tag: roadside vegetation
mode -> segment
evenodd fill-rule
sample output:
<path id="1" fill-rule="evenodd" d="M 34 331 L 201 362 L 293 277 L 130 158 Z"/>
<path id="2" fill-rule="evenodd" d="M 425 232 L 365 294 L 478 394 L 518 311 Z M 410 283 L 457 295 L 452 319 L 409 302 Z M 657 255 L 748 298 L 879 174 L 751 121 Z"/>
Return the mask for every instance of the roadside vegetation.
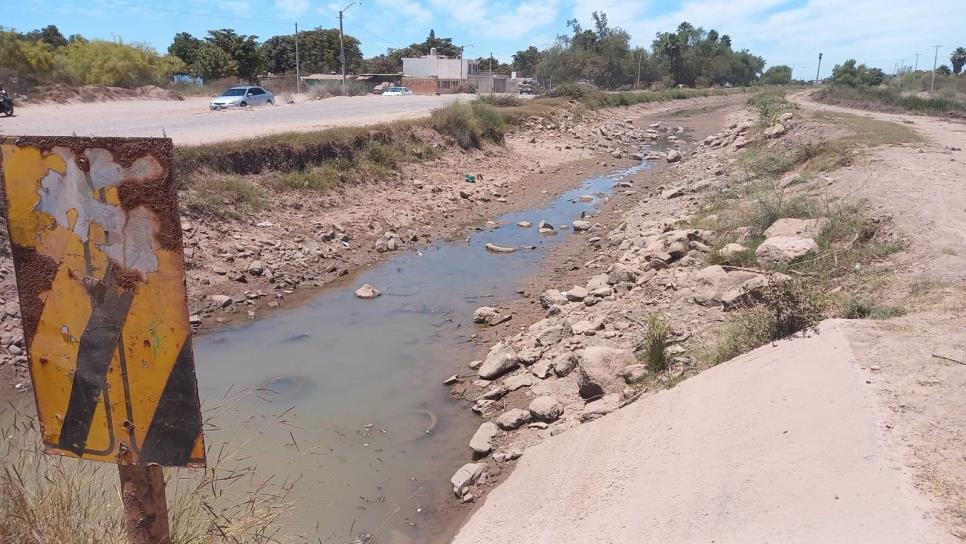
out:
<path id="1" fill-rule="evenodd" d="M 117 469 L 115 465 L 49 455 L 43 452 L 36 420 L 16 413 L 16 418 L 3 429 L 3 439 L 0 445 L 0 541 L 5 543 L 122 544 L 127 542 L 119 496 Z M 235 444 L 209 449 L 209 466 L 205 469 L 166 469 L 171 541 L 181 544 L 260 544 L 270 542 L 290 542 L 282 530 L 293 509 L 293 484 L 274 475 L 263 477 L 246 460 L 246 454 Z"/>
<path id="2" fill-rule="evenodd" d="M 55 26 L 51 26 L 24 34 L 0 27 L 0 78 L 9 89 L 26 90 L 36 85 L 59 83 L 70 85 L 98 85 L 128 87 L 148 85 L 164 86 L 169 82 L 172 74 L 184 71 L 186 67 L 179 58 L 169 55 L 163 55 L 143 44 L 101 40 L 88 40 L 77 34 L 65 38 Z"/>
<path id="3" fill-rule="evenodd" d="M 966 113 L 966 74 L 960 73 L 963 66 L 954 52 L 953 57 L 954 72 L 943 66 L 944 70 L 938 70 L 934 78 L 930 71 L 908 71 L 889 77 L 880 69 L 858 64 L 852 59 L 834 67 L 831 84 L 814 93 L 817 98 L 826 103 L 880 110 L 963 117 Z"/>
<path id="4" fill-rule="evenodd" d="M 771 279 L 756 301 L 734 313 L 721 329 L 718 342 L 704 348 L 703 359 L 712 364 L 722 362 L 760 346 L 810 328 L 826 317 L 886 319 L 904 314 L 905 308 L 878 302 L 879 298 L 869 287 L 874 263 L 902 249 L 902 242 L 891 237 L 886 226 L 874 218 L 863 202 L 834 197 L 825 193 L 815 181 L 819 174 L 849 164 L 861 151 L 876 146 L 919 142 L 919 136 L 906 126 L 845 114 L 821 114 L 816 118 L 841 130 L 840 137 L 819 142 L 782 140 L 780 144 L 758 143 L 744 149 L 738 164 L 744 181 L 729 189 L 717 194 L 694 221 L 695 226 L 712 229 L 718 233 L 715 245 L 707 258 L 708 264 L 765 272 Z M 764 231 L 780 218 L 819 219 L 828 221 L 816 238 L 817 253 L 788 265 L 765 267 L 756 262 L 755 250 L 764 240 Z M 758 131 L 773 124 L 780 115 L 795 108 L 779 93 L 770 92 L 753 96 L 748 103 L 759 111 Z M 721 249 L 735 241 L 747 248 L 742 252 L 724 254 Z"/>
<path id="5" fill-rule="evenodd" d="M 505 135 L 514 127 L 534 118 L 552 119 L 563 111 L 578 113 L 603 108 L 747 92 L 745 88 L 724 90 L 675 89 L 664 91 L 635 91 L 608 93 L 576 86 L 563 86 L 574 91 L 566 94 L 522 100 L 512 96 L 483 96 L 473 102 L 458 102 L 434 111 L 429 119 L 397 122 L 366 127 L 342 127 L 310 132 L 288 133 L 208 144 L 176 147 L 174 153 L 174 173 L 184 194 L 183 200 L 188 211 L 199 216 L 237 219 L 261 210 L 270 202 L 272 191 L 312 191 L 322 193 L 358 184 L 398 180 L 405 165 L 437 158 L 446 144 L 467 151 L 504 143 Z"/>

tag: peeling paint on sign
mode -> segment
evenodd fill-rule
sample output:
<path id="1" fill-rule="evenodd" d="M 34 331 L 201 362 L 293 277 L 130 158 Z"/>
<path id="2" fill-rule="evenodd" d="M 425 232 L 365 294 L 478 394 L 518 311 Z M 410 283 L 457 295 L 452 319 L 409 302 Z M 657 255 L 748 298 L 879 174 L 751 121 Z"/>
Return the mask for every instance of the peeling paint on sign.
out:
<path id="1" fill-rule="evenodd" d="M 201 420 L 187 312 L 182 242 L 176 188 L 170 174 L 170 139 L 20 137 L 0 139 L 0 180 L 16 272 L 31 373 L 44 442 L 49 452 L 95 460 L 173 466 L 204 466 L 205 459 Z"/>

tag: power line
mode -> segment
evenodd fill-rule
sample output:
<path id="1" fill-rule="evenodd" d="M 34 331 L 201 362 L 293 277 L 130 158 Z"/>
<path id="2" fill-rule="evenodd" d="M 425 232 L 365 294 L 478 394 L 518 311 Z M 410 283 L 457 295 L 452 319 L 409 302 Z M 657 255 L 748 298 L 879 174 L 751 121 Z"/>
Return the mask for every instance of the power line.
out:
<path id="1" fill-rule="evenodd" d="M 220 19 L 241 21 L 288 26 L 293 25 L 292 21 L 287 21 L 267 20 L 252 18 L 217 14 L 161 7 L 116 1 L 110 3 L 116 6 L 160 12 L 206 17 Z"/>
<path id="2" fill-rule="evenodd" d="M 365 33 L 371 37 L 377 42 L 388 46 L 392 48 L 398 49 L 399 47 L 392 43 L 381 39 L 377 34 L 369 29 L 357 20 L 348 16 L 343 15 L 345 19 L 351 22 L 357 27 L 361 29 Z"/>

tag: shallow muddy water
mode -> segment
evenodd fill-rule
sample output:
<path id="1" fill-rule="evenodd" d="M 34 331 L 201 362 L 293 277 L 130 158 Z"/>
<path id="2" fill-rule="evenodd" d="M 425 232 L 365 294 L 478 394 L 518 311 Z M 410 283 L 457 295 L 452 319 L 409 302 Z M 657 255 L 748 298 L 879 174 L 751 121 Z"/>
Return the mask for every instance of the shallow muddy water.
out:
<path id="1" fill-rule="evenodd" d="M 544 249 L 563 242 L 574 232 L 560 229 L 555 236 L 540 236 L 535 226 L 543 219 L 558 227 L 595 208 L 621 178 L 647 167 L 643 164 L 612 174 L 593 178 L 544 207 L 496 217 L 499 228 L 470 232 L 469 240 L 434 244 L 401 254 L 352 278 L 351 283 L 328 289 L 299 307 L 256 322 L 199 337 L 195 347 L 201 395 L 213 428 L 207 431 L 207 441 L 216 448 L 223 441 L 242 446 L 262 475 L 276 473 L 279 478 L 299 479 L 293 494 L 297 509 L 286 532 L 306 535 L 310 541 L 345 543 L 362 531 L 373 533 L 378 543 L 443 542 L 450 538 L 469 507 L 458 505 L 451 494 L 450 475 L 471 457 L 467 441 L 480 422 L 465 402 L 452 400 L 441 382 L 452 373 L 469 374 L 468 361 L 481 356 L 482 348 L 469 340 L 476 330 L 471 318 L 474 308 L 511 299 L 524 278 L 538 273 Z M 359 300 L 352 292 L 362 283 L 370 283 L 384 293 L 375 300 Z M 506 246 L 537 246 L 507 254 L 489 253 L 484 248 L 486 242 Z M 580 195 L 595 195 L 594 202 L 580 202 Z M 525 219 L 534 225 L 525 229 L 515 225 Z M 241 400 L 230 400 L 248 390 Z"/>

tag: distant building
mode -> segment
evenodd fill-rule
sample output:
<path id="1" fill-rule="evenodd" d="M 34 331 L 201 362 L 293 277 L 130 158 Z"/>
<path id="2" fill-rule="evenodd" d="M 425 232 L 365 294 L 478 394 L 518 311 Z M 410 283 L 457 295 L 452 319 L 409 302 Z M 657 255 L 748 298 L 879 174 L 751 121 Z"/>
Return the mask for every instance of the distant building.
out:
<path id="1" fill-rule="evenodd" d="M 463 58 L 451 58 L 443 56 L 437 54 L 434 47 L 428 55 L 412 58 L 406 57 L 402 58 L 403 66 L 403 76 L 402 85 L 409 88 L 416 94 L 428 94 L 456 92 L 462 83 L 468 81 L 472 83 L 480 74 L 479 61 Z"/>

